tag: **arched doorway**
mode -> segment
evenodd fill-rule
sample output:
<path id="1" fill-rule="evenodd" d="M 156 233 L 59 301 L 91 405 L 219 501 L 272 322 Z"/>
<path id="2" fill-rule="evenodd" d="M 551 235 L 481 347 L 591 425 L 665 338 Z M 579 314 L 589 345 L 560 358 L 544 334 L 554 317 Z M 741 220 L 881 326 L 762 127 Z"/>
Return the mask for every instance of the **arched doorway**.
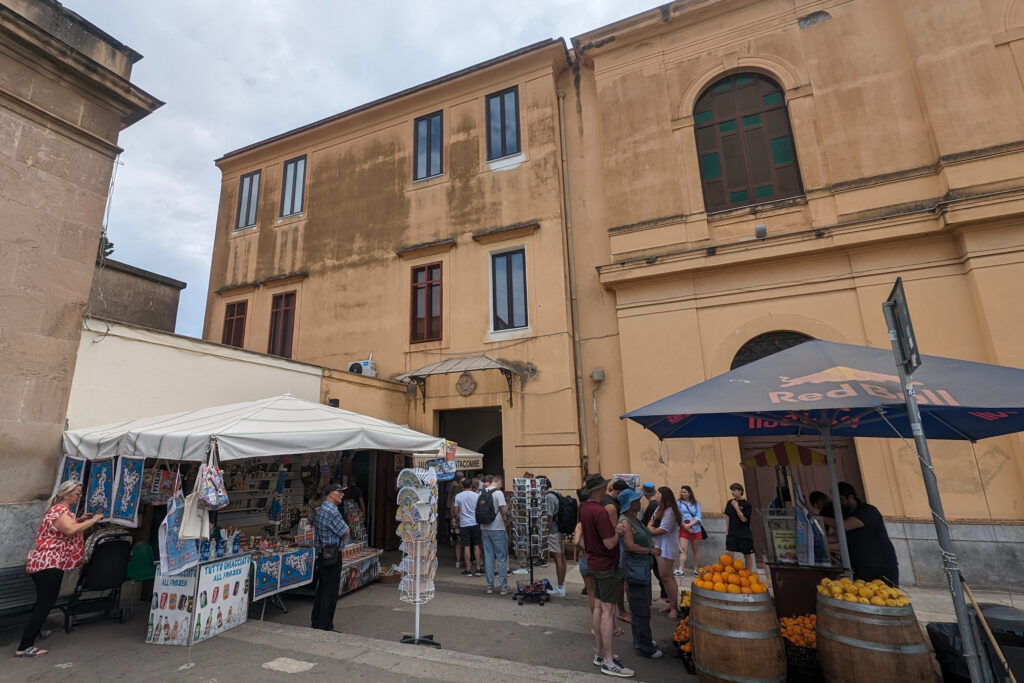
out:
<path id="1" fill-rule="evenodd" d="M 743 467 L 745 493 L 754 510 L 753 528 L 757 555 L 763 557 L 766 541 L 762 519 L 759 511 L 770 506 L 774 499 L 781 497 L 784 502 L 788 502 L 788 492 L 779 489 L 779 468 L 763 467 Z M 732 370 L 754 361 L 814 339 L 796 331 L 780 330 L 758 335 L 747 342 L 738 350 L 731 364 Z M 858 491 L 864 491 L 853 437 L 833 437 L 833 449 L 838 480 L 850 482 Z M 741 460 L 746 460 L 782 441 L 787 441 L 816 450 L 822 451 L 824 447 L 821 435 L 770 437 L 739 437 Z M 801 466 L 790 468 L 793 480 L 805 497 L 815 490 L 830 494 L 830 483 L 828 469 L 824 467 Z"/>

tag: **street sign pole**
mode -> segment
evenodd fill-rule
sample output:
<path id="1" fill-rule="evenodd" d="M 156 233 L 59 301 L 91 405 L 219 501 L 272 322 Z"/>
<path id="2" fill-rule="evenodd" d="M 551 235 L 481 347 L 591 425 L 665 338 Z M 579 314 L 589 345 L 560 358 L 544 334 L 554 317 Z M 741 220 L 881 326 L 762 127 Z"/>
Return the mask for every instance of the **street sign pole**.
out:
<path id="1" fill-rule="evenodd" d="M 897 280 L 890 297 L 882 304 L 901 384 L 904 390 L 908 419 L 917 449 L 923 477 L 952 598 L 971 680 L 980 683 L 991 680 L 989 676 L 984 675 L 977 649 L 974 631 L 964 596 L 959 567 L 948 524 L 946 520 L 913 386 L 912 373 L 921 363 L 907 307 L 901 279 Z"/>

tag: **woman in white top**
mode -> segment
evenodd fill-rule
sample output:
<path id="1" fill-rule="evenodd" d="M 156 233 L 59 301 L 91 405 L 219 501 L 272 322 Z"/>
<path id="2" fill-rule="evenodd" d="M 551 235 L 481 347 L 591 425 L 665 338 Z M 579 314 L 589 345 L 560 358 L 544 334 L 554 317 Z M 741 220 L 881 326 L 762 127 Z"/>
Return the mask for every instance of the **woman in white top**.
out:
<path id="1" fill-rule="evenodd" d="M 684 567 L 687 555 L 686 548 L 688 544 L 692 554 L 694 576 L 697 576 L 697 570 L 700 565 L 700 545 L 702 538 L 702 514 L 701 505 L 696 499 L 691 487 L 687 485 L 681 485 L 678 507 L 681 514 L 682 524 L 679 531 L 680 541 L 680 550 L 678 568 L 675 573 L 676 576 L 685 576 Z"/>
<path id="2" fill-rule="evenodd" d="M 658 503 L 658 507 L 648 527 L 651 532 L 654 544 L 661 549 L 661 555 L 657 558 L 659 573 L 670 601 L 667 607 L 658 611 L 667 612 L 669 620 L 678 620 L 679 588 L 673 572 L 679 552 L 679 530 L 682 520 L 674 495 L 669 487 L 663 486 L 658 489 L 653 499 Z"/>

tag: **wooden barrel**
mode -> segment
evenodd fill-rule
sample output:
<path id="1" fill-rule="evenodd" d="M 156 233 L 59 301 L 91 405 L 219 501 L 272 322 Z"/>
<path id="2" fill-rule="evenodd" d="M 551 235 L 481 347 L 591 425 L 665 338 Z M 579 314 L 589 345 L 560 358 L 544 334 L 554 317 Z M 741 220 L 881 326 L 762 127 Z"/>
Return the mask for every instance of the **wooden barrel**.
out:
<path id="1" fill-rule="evenodd" d="M 694 587 L 689 621 L 692 647 L 699 680 L 703 683 L 736 682 L 763 683 L 778 683 L 786 680 L 786 659 L 778 621 L 771 597 L 767 594 L 732 594 L 715 592 Z"/>
<path id="2" fill-rule="evenodd" d="M 935 674 L 930 649 L 920 628 L 912 607 L 884 607 L 848 602 L 819 594 L 817 610 L 817 644 L 826 680 L 835 683 L 870 681 L 896 681 L 900 683 L 935 682 Z"/>

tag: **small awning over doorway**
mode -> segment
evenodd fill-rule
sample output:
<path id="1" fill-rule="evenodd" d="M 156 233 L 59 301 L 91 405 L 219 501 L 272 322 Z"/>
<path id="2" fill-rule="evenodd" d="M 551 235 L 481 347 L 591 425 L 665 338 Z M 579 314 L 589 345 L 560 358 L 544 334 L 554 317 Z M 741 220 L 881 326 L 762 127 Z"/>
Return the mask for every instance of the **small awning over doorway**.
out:
<path id="1" fill-rule="evenodd" d="M 483 469 L 483 454 L 457 445 L 455 458 L 456 462 L 456 470 L 471 471 Z M 417 453 L 413 454 L 413 467 L 422 467 L 425 463 L 438 457 L 438 452 Z"/>
<path id="2" fill-rule="evenodd" d="M 507 364 L 492 359 L 484 355 L 446 359 L 426 366 L 414 371 L 397 376 L 395 380 L 405 382 L 414 382 L 421 392 L 424 412 L 426 401 L 426 380 L 428 376 L 451 374 L 455 373 L 462 374 L 474 371 L 495 370 L 500 371 L 507 381 L 509 392 L 509 406 L 513 405 L 513 398 L 512 379 L 513 375 L 521 376 L 521 372 Z"/>

